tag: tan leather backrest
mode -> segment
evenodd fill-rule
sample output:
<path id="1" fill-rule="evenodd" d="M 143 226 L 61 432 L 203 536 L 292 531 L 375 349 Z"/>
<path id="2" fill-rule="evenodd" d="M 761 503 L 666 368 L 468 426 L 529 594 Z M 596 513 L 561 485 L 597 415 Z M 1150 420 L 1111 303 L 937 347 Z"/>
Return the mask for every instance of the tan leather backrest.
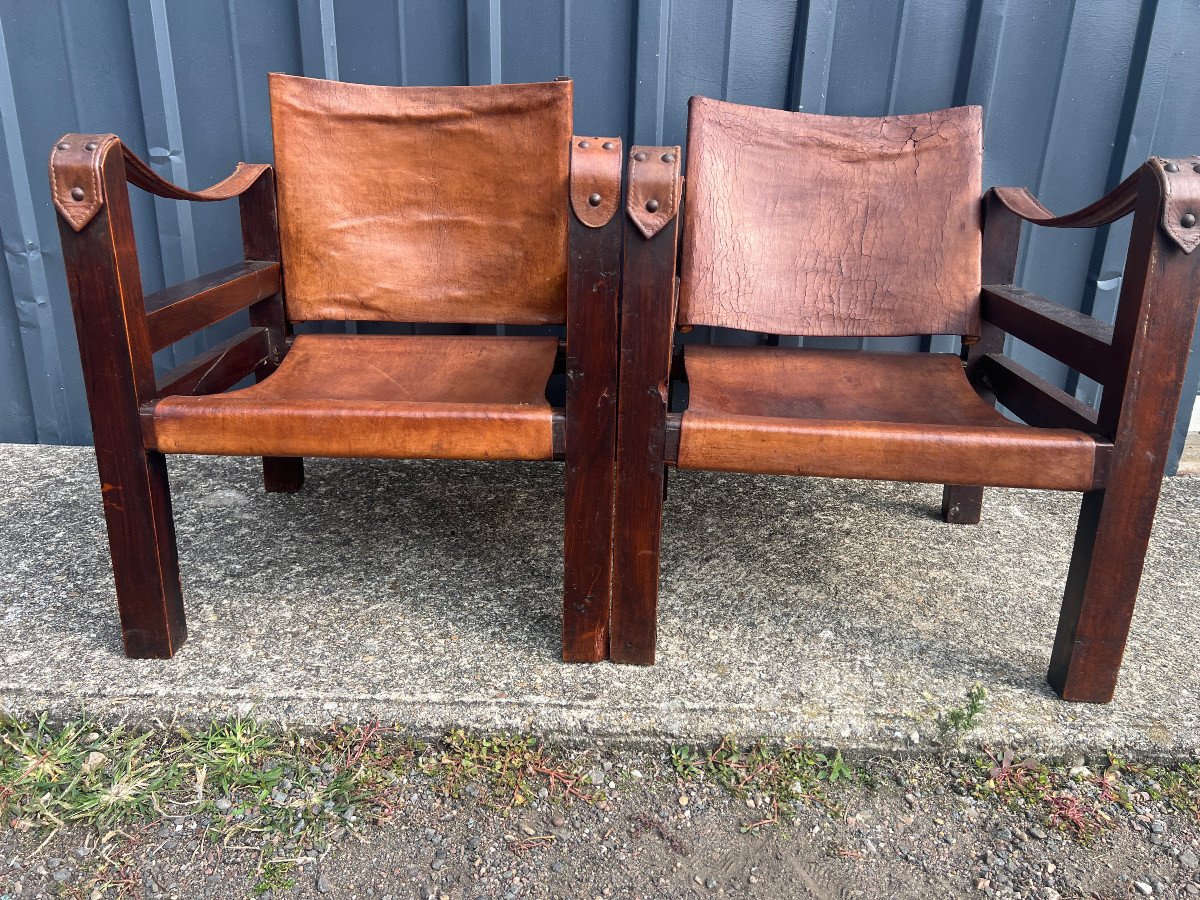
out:
<path id="1" fill-rule="evenodd" d="M 771 333 L 830 336 L 870 336 L 979 333 L 981 213 L 982 117 L 979 107 L 963 107 L 924 114 L 873 118 L 824 116 L 750 107 L 696 97 L 690 102 L 683 252 L 678 320 L 681 325 L 712 325 Z"/>
<path id="2" fill-rule="evenodd" d="M 565 322 L 569 149 L 572 125 L 572 84 L 568 82 L 462 87 L 380 87 L 271 74 L 270 89 L 286 299 L 289 316 L 295 320 L 379 320 L 413 322 L 556 324 Z"/>

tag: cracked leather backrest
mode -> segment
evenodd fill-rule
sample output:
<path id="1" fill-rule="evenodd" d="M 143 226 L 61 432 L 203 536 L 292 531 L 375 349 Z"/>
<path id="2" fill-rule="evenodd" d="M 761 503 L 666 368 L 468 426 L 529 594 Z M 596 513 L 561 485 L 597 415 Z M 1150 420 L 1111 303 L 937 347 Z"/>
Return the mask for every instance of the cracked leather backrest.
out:
<path id="1" fill-rule="evenodd" d="M 271 74 L 270 87 L 286 302 L 292 320 L 369 320 L 495 324 L 557 324 L 565 322 L 567 258 L 569 144 L 572 132 L 572 82 L 462 87 L 380 87 Z"/>
<path id="2" fill-rule="evenodd" d="M 710 325 L 771 333 L 828 336 L 880 336 L 926 334 L 979 335 L 980 294 L 982 119 L 979 107 L 963 107 L 922 114 L 874 118 L 825 116 L 749 107 L 694 96 L 690 106 L 679 324 Z"/>

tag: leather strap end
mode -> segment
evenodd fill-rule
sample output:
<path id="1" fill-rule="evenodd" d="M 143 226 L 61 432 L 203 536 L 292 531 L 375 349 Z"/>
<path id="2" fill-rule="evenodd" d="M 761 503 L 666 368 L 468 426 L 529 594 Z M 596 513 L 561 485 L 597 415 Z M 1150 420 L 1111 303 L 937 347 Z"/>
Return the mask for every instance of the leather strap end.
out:
<path id="1" fill-rule="evenodd" d="M 611 221 L 619 205 L 621 190 L 621 139 L 615 138 L 574 136 L 571 143 L 570 195 L 572 208 L 577 219 L 588 228 L 599 228 Z"/>
<path id="2" fill-rule="evenodd" d="M 680 146 L 642 146 L 634 145 L 629 158 L 629 183 L 626 207 L 627 214 L 645 238 L 650 239 L 660 232 L 677 214 L 681 189 Z"/>
<path id="3" fill-rule="evenodd" d="M 70 133 L 60 138 L 55 144 L 50 154 L 49 169 L 52 202 L 61 217 L 78 233 L 97 215 L 105 201 L 101 171 L 103 161 L 108 151 L 121 142 L 114 134 L 92 134 Z"/>
<path id="4" fill-rule="evenodd" d="M 1169 159 L 1154 157 L 1147 164 L 1154 170 L 1162 185 L 1164 198 L 1161 225 L 1163 230 L 1185 254 L 1189 254 L 1200 245 L 1200 156 Z"/>

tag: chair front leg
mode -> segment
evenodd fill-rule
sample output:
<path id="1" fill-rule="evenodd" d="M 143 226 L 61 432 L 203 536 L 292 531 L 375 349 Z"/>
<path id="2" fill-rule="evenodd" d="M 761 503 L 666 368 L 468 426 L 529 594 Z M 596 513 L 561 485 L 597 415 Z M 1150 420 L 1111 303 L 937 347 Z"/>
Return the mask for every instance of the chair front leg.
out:
<path id="1" fill-rule="evenodd" d="M 568 662 L 596 662 L 608 658 L 611 597 L 617 395 L 618 304 L 620 279 L 621 219 L 615 214 L 620 204 L 622 159 L 620 139 L 574 137 L 571 150 L 570 200 L 573 212 L 569 227 L 567 330 L 566 353 L 564 583 L 563 606 L 563 659 Z"/>
<path id="2" fill-rule="evenodd" d="M 622 284 L 621 355 L 617 453 L 616 522 L 614 545 L 614 584 L 610 650 L 613 662 L 651 664 L 655 660 L 659 565 L 665 480 L 664 475 L 668 383 L 674 316 L 674 289 L 680 191 L 679 147 L 633 147 L 630 157 Z"/>
<path id="3" fill-rule="evenodd" d="M 1113 357 L 1124 364 L 1105 385 L 1098 420 L 1100 433 L 1114 436 L 1110 472 L 1104 488 L 1084 494 L 1070 569 L 1048 675 L 1050 683 L 1065 700 L 1107 703 L 1113 696 L 1130 626 L 1160 490 L 1197 311 L 1200 280 L 1200 253 L 1193 252 L 1200 240 L 1196 225 L 1200 209 L 1200 159 L 1177 162 L 1154 160 L 1143 166 L 1126 268 L 1112 340 Z"/>
<path id="4" fill-rule="evenodd" d="M 155 397 L 155 382 L 120 143 L 110 135 L 67 135 L 56 146 L 51 157 L 52 188 L 56 205 L 89 405 L 125 652 L 135 658 L 168 658 L 186 641 L 186 631 L 165 457 L 145 449 L 139 411 L 140 404 Z"/>

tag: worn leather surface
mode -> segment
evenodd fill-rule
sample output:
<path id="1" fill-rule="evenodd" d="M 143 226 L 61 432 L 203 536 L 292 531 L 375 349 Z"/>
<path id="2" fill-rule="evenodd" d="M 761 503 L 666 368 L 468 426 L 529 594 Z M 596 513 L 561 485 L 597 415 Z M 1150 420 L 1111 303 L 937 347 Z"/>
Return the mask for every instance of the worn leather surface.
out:
<path id="1" fill-rule="evenodd" d="M 1184 253 L 1191 253 L 1200 243 L 1200 157 L 1191 157 L 1170 159 L 1152 158 L 1149 164 L 1157 175 L 1163 185 L 1165 198 L 1161 223 L 1163 229 Z M 1186 215 L 1192 216 L 1192 224 L 1184 226 L 1183 221 Z M 1174 165 L 1177 171 L 1168 171 L 1167 165 Z"/>
<path id="2" fill-rule="evenodd" d="M 579 221 L 590 228 L 600 228 L 612 219 L 620 203 L 622 164 L 621 140 L 617 138 L 574 136 L 572 140 L 570 184 L 571 207 Z M 599 202 L 593 205 L 592 198 L 598 198 Z"/>
<path id="3" fill-rule="evenodd" d="M 629 183 L 626 204 L 627 214 L 645 238 L 653 238 L 677 215 L 682 190 L 680 146 L 647 146 L 635 145 L 630 152 L 628 166 Z"/>
<path id="4" fill-rule="evenodd" d="M 709 345 L 696 345 L 684 349 L 690 401 L 681 421 L 679 460 L 680 467 L 783 474 L 1085 490 L 1092 486 L 1096 448 L 1093 438 L 1076 431 L 1034 428 L 1006 419 L 977 395 L 966 378 L 959 358 L 950 354 L 896 353 Z"/>
<path id="5" fill-rule="evenodd" d="M 229 199 L 242 193 L 271 167 L 265 165 L 239 162 L 231 175 L 209 188 L 193 191 L 175 185 L 159 176 L 113 134 L 89 134 L 69 133 L 61 137 L 54 145 L 49 160 L 49 171 L 52 201 L 59 213 L 77 233 L 95 217 L 105 202 L 100 175 L 100 166 L 107 153 L 118 145 L 122 151 L 128 182 L 155 195 L 172 199 L 196 201 L 215 201 Z"/>
<path id="6" fill-rule="evenodd" d="M 982 121 L 979 107 L 963 107 L 924 114 L 873 118 L 823 116 L 742 106 L 694 96 L 690 105 L 687 179 L 679 320 L 682 325 L 712 325 L 774 333 L 835 336 L 875 336 L 937 333 L 979 335 Z"/>
<path id="7" fill-rule="evenodd" d="M 308 335 L 299 335 L 278 369 L 259 384 L 224 394 L 167 397 L 153 407 L 152 444 L 162 452 L 279 456 L 326 456 L 471 459 L 552 459 L 552 410 L 543 394 L 558 350 L 554 337 Z"/>
<path id="8" fill-rule="evenodd" d="M 461 87 L 387 87 L 359 85 L 271 74 L 270 87 L 287 307 L 292 320 L 341 319 L 476 323 L 559 324 L 565 320 L 569 152 L 572 82 Z"/>
<path id="9" fill-rule="evenodd" d="M 1139 180 L 1142 174 L 1139 168 L 1103 198 L 1075 212 L 1056 216 L 1035 198 L 1026 188 L 1008 187 L 994 187 L 990 191 L 1005 207 L 1026 221 L 1046 227 L 1059 227 L 1092 228 L 1115 221 L 1133 211 L 1137 200 Z"/>

